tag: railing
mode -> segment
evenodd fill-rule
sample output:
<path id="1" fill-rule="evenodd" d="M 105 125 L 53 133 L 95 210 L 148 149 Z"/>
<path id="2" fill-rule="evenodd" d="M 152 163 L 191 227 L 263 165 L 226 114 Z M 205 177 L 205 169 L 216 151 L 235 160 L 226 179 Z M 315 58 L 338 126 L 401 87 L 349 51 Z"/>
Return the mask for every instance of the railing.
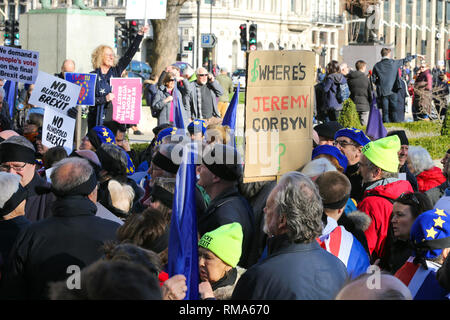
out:
<path id="1" fill-rule="evenodd" d="M 314 15 L 313 13 L 312 22 L 315 23 L 321 23 L 338 24 L 342 24 L 344 21 L 343 16 L 335 15 Z"/>

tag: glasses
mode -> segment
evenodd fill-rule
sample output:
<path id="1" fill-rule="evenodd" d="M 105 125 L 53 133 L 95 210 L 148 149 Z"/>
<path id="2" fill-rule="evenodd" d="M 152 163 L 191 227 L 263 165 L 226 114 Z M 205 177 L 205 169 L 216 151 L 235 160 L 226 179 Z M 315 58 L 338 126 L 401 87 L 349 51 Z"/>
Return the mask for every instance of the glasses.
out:
<path id="1" fill-rule="evenodd" d="M 21 172 L 27 164 L 28 163 L 24 163 L 22 166 L 18 165 L 20 166 L 12 165 L 13 166 L 7 165 L 0 165 L 0 171 L 7 172 L 9 172 L 11 169 L 15 171 L 16 172 Z"/>
<path id="2" fill-rule="evenodd" d="M 199 74 L 196 76 L 203 77 L 209 75 L 207 74 Z"/>
<path id="3" fill-rule="evenodd" d="M 335 140 L 333 143 L 334 146 L 337 146 L 338 144 L 340 145 L 344 148 L 349 145 L 356 146 L 354 143 L 350 143 L 343 140 Z"/>
<path id="4" fill-rule="evenodd" d="M 115 56 L 115 54 L 105 54 L 106 57 L 110 57 L 114 58 Z"/>
<path id="5" fill-rule="evenodd" d="M 401 201 L 405 201 L 412 202 L 416 205 L 419 206 L 420 204 L 419 200 L 417 198 L 414 193 L 410 192 L 406 192 L 408 193 L 403 193 L 399 196 L 397 200 Z"/>

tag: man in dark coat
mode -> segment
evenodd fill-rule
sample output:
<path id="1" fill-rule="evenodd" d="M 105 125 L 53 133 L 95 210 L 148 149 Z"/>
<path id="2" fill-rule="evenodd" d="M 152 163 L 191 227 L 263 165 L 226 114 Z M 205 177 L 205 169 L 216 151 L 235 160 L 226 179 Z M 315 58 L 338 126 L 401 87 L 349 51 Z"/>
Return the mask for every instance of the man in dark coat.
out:
<path id="1" fill-rule="evenodd" d="M 35 168 L 36 166 L 35 149 L 32 143 L 22 136 L 13 136 L 0 143 L 0 170 L 10 172 L 21 176 L 21 183 L 27 193 L 25 211 L 25 217 L 33 222 L 43 219 L 51 215 L 50 204 L 54 201 L 55 197 L 52 193 L 41 195 L 36 193 L 35 187 L 45 186 L 49 186 L 48 182 L 37 174 Z"/>
<path id="2" fill-rule="evenodd" d="M 367 63 L 362 60 L 358 60 L 355 65 L 356 71 L 350 72 L 347 76 L 347 82 L 349 87 L 350 93 L 350 99 L 355 103 L 361 124 L 361 125 L 366 126 L 368 121 L 369 114 L 371 101 L 372 97 L 372 87 L 368 77 L 365 73 L 366 71 Z"/>
<path id="3" fill-rule="evenodd" d="M 278 184 L 269 195 L 265 209 L 265 221 L 264 230 L 268 236 L 268 255 L 266 259 L 248 269 L 239 280 L 233 293 L 232 299 L 239 300 L 307 300 L 333 299 L 344 284 L 347 278 L 346 266 L 336 257 L 321 248 L 316 240 L 321 234 L 323 228 L 322 219 L 323 206 L 319 192 L 313 182 L 306 176 L 298 172 L 289 172 L 282 177 Z"/>
<path id="4" fill-rule="evenodd" d="M 237 183 L 242 174 L 241 157 L 236 149 L 227 145 L 215 144 L 205 151 L 203 158 L 203 162 L 200 166 L 199 171 L 200 178 L 197 183 L 204 188 L 211 200 L 204 213 L 198 211 L 198 230 L 201 236 L 205 233 L 214 230 L 223 225 L 235 222 L 240 223 L 243 229 L 242 255 L 238 265 L 241 267 L 246 268 L 253 262 L 249 260 L 254 230 L 254 221 L 252 209 L 246 200 L 239 192 L 237 187 Z"/>
<path id="5" fill-rule="evenodd" d="M 16 243 L 11 251 L 10 262 L 6 268 L 0 291 L 0 297 L 4 299 L 48 299 L 48 286 L 49 282 L 61 281 L 72 275 L 73 279 L 67 283 L 77 289 L 77 272 L 96 261 L 102 256 L 101 247 L 106 240 L 116 240 L 116 231 L 120 224 L 96 216 L 97 179 L 94 170 L 87 160 L 79 158 L 70 157 L 62 160 L 55 165 L 51 177 L 52 185 L 51 190 L 58 196 L 52 208 L 53 216 L 33 224 L 18 236 Z"/>
<path id="6" fill-rule="evenodd" d="M 377 88 L 377 96 L 379 100 L 379 105 L 382 105 L 383 122 L 397 122 L 396 116 L 397 100 L 397 91 L 401 89 L 399 70 L 404 64 L 418 57 L 425 57 L 419 55 L 407 56 L 406 58 L 397 60 L 391 59 L 391 49 L 387 48 L 383 48 L 381 51 L 382 60 L 376 63 L 373 68 L 373 81 Z"/>

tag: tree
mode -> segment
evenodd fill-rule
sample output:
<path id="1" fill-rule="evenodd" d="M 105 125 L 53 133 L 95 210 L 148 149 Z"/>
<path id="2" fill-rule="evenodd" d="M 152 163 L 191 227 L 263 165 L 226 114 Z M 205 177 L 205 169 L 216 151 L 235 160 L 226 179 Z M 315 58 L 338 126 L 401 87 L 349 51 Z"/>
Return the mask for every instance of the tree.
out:
<path id="1" fill-rule="evenodd" d="M 173 63 L 176 59 L 180 43 L 178 33 L 179 20 L 181 7 L 189 0 L 167 0 L 166 19 L 151 20 L 154 38 L 152 45 L 152 54 L 151 59 L 149 59 L 153 72 L 158 75 L 163 71 L 165 67 Z"/>
<path id="2" fill-rule="evenodd" d="M 352 127 L 356 129 L 362 129 L 362 126 L 360 122 L 355 103 L 349 98 L 343 102 L 343 107 L 339 117 L 338 121 L 343 127 L 348 128 Z"/>

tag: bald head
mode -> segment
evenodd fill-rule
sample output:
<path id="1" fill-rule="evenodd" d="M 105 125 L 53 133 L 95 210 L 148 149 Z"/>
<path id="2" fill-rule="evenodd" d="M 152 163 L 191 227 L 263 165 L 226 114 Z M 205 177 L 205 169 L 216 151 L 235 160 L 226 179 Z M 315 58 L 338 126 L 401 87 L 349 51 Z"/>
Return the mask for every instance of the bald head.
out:
<path id="1" fill-rule="evenodd" d="M 6 140 L 11 137 L 14 136 L 18 136 L 20 135 L 16 132 L 12 130 L 5 130 L 0 132 L 0 138 L 4 139 L 5 140 Z"/>
<path id="2" fill-rule="evenodd" d="M 398 278 L 386 273 L 376 273 L 374 274 L 365 274 L 359 277 L 342 288 L 335 299 L 338 300 L 412 300 L 412 296 L 409 289 Z M 380 277 L 377 280 L 376 277 Z"/>
<path id="3" fill-rule="evenodd" d="M 75 72 L 75 63 L 74 61 L 70 59 L 66 59 L 63 63 L 61 69 L 62 72 Z"/>

